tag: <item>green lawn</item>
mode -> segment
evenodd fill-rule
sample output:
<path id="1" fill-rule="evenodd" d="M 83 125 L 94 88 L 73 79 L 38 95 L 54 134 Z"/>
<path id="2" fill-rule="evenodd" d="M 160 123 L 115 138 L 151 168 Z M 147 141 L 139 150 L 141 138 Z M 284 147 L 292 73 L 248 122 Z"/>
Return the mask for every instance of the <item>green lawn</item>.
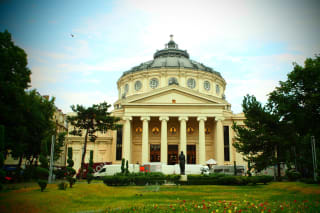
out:
<path id="1" fill-rule="evenodd" d="M 40 192 L 39 188 L 35 183 L 6 186 L 14 188 L 6 191 L 0 192 L 0 211 L 3 212 L 99 212 L 106 212 L 113 208 L 115 212 L 127 208 L 138 209 L 140 213 L 144 207 L 151 207 L 146 212 L 163 207 L 173 208 L 176 206 L 187 204 L 193 205 L 197 208 L 210 206 L 216 203 L 245 203 L 257 205 L 260 203 L 277 203 L 273 205 L 281 205 L 281 203 L 289 203 L 293 202 L 298 203 L 312 203 L 313 207 L 305 211 L 314 212 L 320 202 L 320 189 L 319 185 L 309 185 L 297 182 L 277 182 L 266 185 L 246 186 L 143 186 L 115 187 L 109 187 L 100 182 L 95 182 L 89 185 L 84 182 L 80 183 L 76 183 L 73 188 L 69 188 L 65 191 L 59 190 L 56 184 L 50 184 L 44 192 Z M 248 212 L 260 212 L 257 208 L 253 209 Z M 225 212 L 237 212 L 237 207 L 231 210 Z M 206 206 L 202 206 L 207 201 Z"/>

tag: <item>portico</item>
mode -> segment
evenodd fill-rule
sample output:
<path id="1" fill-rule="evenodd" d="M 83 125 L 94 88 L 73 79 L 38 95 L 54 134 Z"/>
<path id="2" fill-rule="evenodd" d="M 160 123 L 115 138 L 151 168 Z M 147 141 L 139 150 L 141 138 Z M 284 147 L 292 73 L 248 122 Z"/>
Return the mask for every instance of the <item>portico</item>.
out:
<path id="1" fill-rule="evenodd" d="M 185 153 L 188 163 L 192 163 L 205 165 L 207 159 L 214 158 L 220 165 L 224 163 L 223 130 L 221 117 L 205 116 L 197 116 L 190 114 L 191 115 L 186 115 L 144 116 L 146 115 L 125 116 L 126 119 L 123 126 L 123 148 L 124 158 L 128 159 L 130 163 L 137 163 L 145 164 L 151 162 L 160 162 L 166 164 L 173 164 L 174 158 L 182 151 Z M 168 149 L 169 145 L 171 148 L 169 156 Z M 220 143 L 216 141 L 221 140 Z M 220 144 L 222 141 L 222 147 Z"/>

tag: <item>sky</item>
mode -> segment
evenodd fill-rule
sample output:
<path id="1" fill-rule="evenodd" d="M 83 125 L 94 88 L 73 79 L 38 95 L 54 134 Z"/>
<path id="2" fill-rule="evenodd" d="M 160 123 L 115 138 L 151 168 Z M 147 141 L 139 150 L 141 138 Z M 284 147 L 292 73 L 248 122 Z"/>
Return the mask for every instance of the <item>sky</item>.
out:
<path id="1" fill-rule="evenodd" d="M 266 103 L 269 94 L 282 81 L 287 80 L 287 74 L 293 70 L 293 61 L 303 66 L 304 60 L 320 53 L 320 1 L 314 0 L 255 0 L 225 0 L 163 0 L 159 1 L 147 0 L 96 0 L 92 1 L 70 0 L 19 0 L 0 0 L 0 31 L 8 30 L 12 35 L 15 44 L 24 49 L 28 56 L 28 66 L 31 70 L 31 88 L 36 89 L 43 95 L 55 96 L 55 105 L 65 113 L 72 111 L 69 106 L 79 104 L 87 106 L 105 101 L 112 104 L 117 100 L 118 94 L 116 83 L 124 71 L 152 59 L 156 50 L 163 49 L 165 44 L 170 40 L 169 35 L 173 34 L 178 47 L 189 52 L 190 58 L 206 65 L 221 73 L 227 84 L 225 93 L 226 99 L 231 104 L 233 113 L 240 113 L 243 98 L 246 94 L 255 95 L 260 102 Z"/>

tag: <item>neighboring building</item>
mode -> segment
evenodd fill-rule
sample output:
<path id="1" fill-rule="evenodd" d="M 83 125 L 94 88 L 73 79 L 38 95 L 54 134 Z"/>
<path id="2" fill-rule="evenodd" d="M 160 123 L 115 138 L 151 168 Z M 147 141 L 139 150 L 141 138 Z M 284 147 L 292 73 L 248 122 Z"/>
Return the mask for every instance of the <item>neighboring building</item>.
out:
<path id="1" fill-rule="evenodd" d="M 54 111 L 53 121 L 55 121 L 56 127 L 56 135 L 57 137 L 59 133 L 67 132 L 68 131 L 67 120 L 67 115 L 63 113 L 61 109 L 56 108 L 55 113 Z M 55 161 L 54 160 L 54 165 L 57 166 L 65 166 L 66 164 L 67 157 L 66 156 L 66 147 L 65 145 L 62 149 L 62 151 L 59 159 Z"/>
<path id="2" fill-rule="evenodd" d="M 225 99 L 226 82 L 219 72 L 198 62 L 191 60 L 187 51 L 181 50 L 172 38 L 164 49 L 155 52 L 153 60 L 141 64 L 124 73 L 117 82 L 119 99 L 114 104 L 113 115 L 121 118 L 122 130 L 118 131 L 110 131 L 104 135 L 100 135 L 95 143 L 88 143 L 87 163 L 90 151 L 94 153 L 94 162 L 106 161 L 115 164 L 121 163 L 122 158 L 128 159 L 130 163 L 144 164 L 150 162 L 161 162 L 165 164 L 178 164 L 178 156 L 181 150 L 187 155 L 187 164 L 203 164 L 210 159 L 215 159 L 218 165 L 232 165 L 234 160 L 239 165 L 245 165 L 241 155 L 233 148 L 234 132 L 231 127 L 234 121 L 243 126 L 244 114 L 232 114 L 231 106 Z M 76 169 L 80 167 L 81 152 L 84 139 L 80 137 L 68 136 L 67 147 L 72 151 Z"/>

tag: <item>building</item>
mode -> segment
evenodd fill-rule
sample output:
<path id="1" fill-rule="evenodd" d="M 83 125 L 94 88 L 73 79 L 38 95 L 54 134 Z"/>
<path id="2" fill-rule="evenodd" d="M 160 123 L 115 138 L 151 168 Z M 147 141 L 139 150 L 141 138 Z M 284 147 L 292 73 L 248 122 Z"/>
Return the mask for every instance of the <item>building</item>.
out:
<path id="1" fill-rule="evenodd" d="M 232 165 L 234 160 L 239 165 L 245 165 L 242 156 L 233 148 L 234 132 L 231 127 L 234 123 L 243 124 L 244 114 L 232 114 L 231 106 L 225 99 L 226 82 L 220 73 L 211 68 L 191 59 L 187 51 L 179 49 L 171 35 L 171 40 L 166 44 L 164 49 L 156 51 L 152 60 L 142 63 L 123 73 L 117 83 L 118 89 L 118 99 L 114 104 L 113 115 L 121 118 L 123 128 L 119 132 L 111 131 L 99 137 L 96 143 L 88 143 L 88 150 L 94 153 L 94 162 L 106 161 L 115 164 L 121 163 L 123 157 L 131 163 L 145 164 L 151 162 L 160 162 L 166 164 L 178 164 L 178 156 L 181 150 L 186 154 L 188 164 L 205 164 L 208 159 L 215 159 L 218 165 Z M 84 138 L 73 136 L 68 136 L 68 147 L 73 149 L 73 154 L 76 168 L 80 168 L 81 151 Z M 88 162 L 89 153 L 86 158 Z"/>

